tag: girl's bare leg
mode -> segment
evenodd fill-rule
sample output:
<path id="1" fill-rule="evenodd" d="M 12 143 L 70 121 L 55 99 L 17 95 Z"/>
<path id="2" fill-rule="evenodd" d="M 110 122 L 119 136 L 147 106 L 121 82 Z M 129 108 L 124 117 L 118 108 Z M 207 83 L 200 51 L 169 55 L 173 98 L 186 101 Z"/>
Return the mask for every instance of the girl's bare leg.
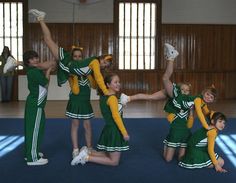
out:
<path id="1" fill-rule="evenodd" d="M 92 156 L 96 156 L 105 157 L 107 156 L 107 153 L 103 151 L 94 151 L 96 150 L 92 151 L 90 155 Z"/>
<path id="2" fill-rule="evenodd" d="M 167 66 L 164 74 L 162 78 L 164 86 L 165 89 L 169 97 L 173 97 L 173 84 L 170 80 L 170 78 L 173 72 L 174 65 L 174 61 L 172 60 L 167 60 Z"/>
<path id="3" fill-rule="evenodd" d="M 89 155 L 89 157 L 88 161 L 91 162 L 100 164 L 105 165 L 113 166 L 117 166 L 119 163 L 120 158 L 121 154 L 120 152 L 113 152 L 111 153 L 106 153 L 108 154 L 104 157 L 96 156 Z"/>
<path id="4" fill-rule="evenodd" d="M 42 31 L 44 39 L 45 42 L 48 47 L 55 58 L 57 60 L 59 60 L 59 50 L 58 52 L 59 48 L 57 44 L 56 44 L 52 38 L 51 33 L 48 27 L 44 21 L 45 20 L 39 20 L 39 21 Z"/>
<path id="5" fill-rule="evenodd" d="M 77 149 L 79 148 L 78 145 L 78 130 L 80 121 L 77 119 L 72 119 L 71 128 L 71 137 L 73 148 L 73 149 Z"/>
<path id="6" fill-rule="evenodd" d="M 90 120 L 84 120 L 83 124 L 85 131 L 85 136 L 86 144 L 88 148 L 92 148 L 92 129 L 91 125 Z"/>
<path id="7" fill-rule="evenodd" d="M 166 150 L 164 147 L 165 154 L 164 155 L 164 159 L 167 161 L 165 162 L 169 162 L 173 159 L 175 152 L 175 148 L 170 147 L 166 147 Z"/>
<path id="8" fill-rule="evenodd" d="M 40 24 L 42 31 L 45 43 L 46 43 L 53 55 L 56 59 L 57 60 L 59 60 L 59 57 L 58 46 L 52 38 L 51 33 L 49 29 L 44 20 L 46 13 L 42 11 L 40 11 L 36 9 L 31 9 L 30 11 L 29 9 L 29 14 L 33 15 L 38 21 Z"/>
<path id="9" fill-rule="evenodd" d="M 170 82 L 170 78 L 173 73 L 174 66 L 174 62 L 175 58 L 179 55 L 178 51 L 171 45 L 167 43 L 165 43 L 165 57 L 167 61 L 167 64 L 165 72 L 162 78 L 164 86 L 164 88 L 169 96 L 169 97 L 173 97 L 173 85 L 171 81 Z"/>
<path id="10" fill-rule="evenodd" d="M 185 155 L 186 149 L 184 148 L 179 148 L 178 157 L 179 162 L 184 155 Z"/>
<path id="11" fill-rule="evenodd" d="M 165 90 L 163 90 L 165 89 L 161 90 L 152 94 L 145 94 L 141 93 L 134 95 L 128 97 L 130 97 L 130 101 L 141 100 L 162 100 L 167 98 L 167 96 Z"/>

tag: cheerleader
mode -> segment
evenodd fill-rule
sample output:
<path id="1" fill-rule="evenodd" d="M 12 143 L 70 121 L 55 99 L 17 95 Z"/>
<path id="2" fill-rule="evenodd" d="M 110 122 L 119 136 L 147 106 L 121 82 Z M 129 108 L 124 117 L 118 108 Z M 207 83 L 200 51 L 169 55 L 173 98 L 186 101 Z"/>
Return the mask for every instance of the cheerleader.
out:
<path id="1" fill-rule="evenodd" d="M 210 120 L 210 126 L 209 124 L 210 129 L 206 129 L 203 127 L 196 131 L 191 137 L 188 142 L 186 153 L 182 160 L 179 162 L 179 166 L 190 169 L 203 168 L 205 167 L 212 168 L 214 167 L 217 172 L 226 172 L 228 171 L 223 168 L 224 162 L 224 160 L 214 151 L 215 141 L 216 138 L 219 132 L 223 130 L 225 126 L 227 120 L 225 115 L 219 112 L 214 112 Z"/>
<path id="2" fill-rule="evenodd" d="M 72 160 L 71 165 L 75 165 L 80 163 L 84 164 L 87 162 L 91 162 L 101 164 L 103 165 L 116 166 L 119 164 L 122 151 L 126 151 L 129 149 L 128 142 L 130 137 L 124 125 L 121 113 L 122 111 L 122 105 L 118 103 L 117 93 L 120 91 L 120 82 L 119 78 L 117 74 L 110 74 L 105 77 L 105 82 L 108 89 L 111 94 L 112 95 L 106 96 L 100 91 L 100 106 L 101 112 L 105 121 L 105 125 L 100 136 L 97 146 L 99 152 L 92 151 L 92 153 L 88 153 L 87 147 L 82 148 L 78 156 Z"/>
<path id="3" fill-rule="evenodd" d="M 108 92 L 104 83 L 103 77 L 101 73 L 101 69 L 105 69 L 111 67 L 112 57 L 111 55 L 104 55 L 97 57 L 92 57 L 81 60 L 81 62 L 73 62 L 73 59 L 71 59 L 71 55 L 62 48 L 57 45 L 53 40 L 49 29 L 44 21 L 44 20 L 46 13 L 35 9 L 32 9 L 28 12 L 37 18 L 36 19 L 39 21 L 43 34 L 45 42 L 54 56 L 57 62 L 59 59 L 59 65 L 57 73 L 58 81 L 58 85 L 60 86 L 66 82 L 71 74 L 73 74 L 79 76 L 87 76 L 91 75 L 95 80 L 97 84 L 101 89 L 106 96 Z M 39 68 L 44 69 L 48 68 L 53 63 L 47 62 L 43 62 L 45 63 L 41 63 L 34 65 Z"/>

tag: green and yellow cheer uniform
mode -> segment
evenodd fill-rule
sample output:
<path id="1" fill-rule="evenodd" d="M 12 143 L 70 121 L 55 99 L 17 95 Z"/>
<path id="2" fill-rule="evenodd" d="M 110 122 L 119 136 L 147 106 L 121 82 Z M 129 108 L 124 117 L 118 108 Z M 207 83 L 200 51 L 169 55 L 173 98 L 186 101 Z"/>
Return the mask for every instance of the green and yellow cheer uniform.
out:
<path id="1" fill-rule="evenodd" d="M 121 104 L 118 104 L 118 100 L 116 96 L 114 95 L 110 95 L 112 96 L 101 96 L 100 99 L 100 106 L 101 112 L 105 121 L 105 125 L 100 136 L 97 146 L 98 149 L 101 150 L 109 152 L 121 151 L 125 151 L 129 149 L 128 142 L 122 138 L 128 134 L 125 127 L 123 123 L 122 115 L 121 114 L 123 109 Z"/>
<path id="2" fill-rule="evenodd" d="M 164 109 L 168 114 L 167 118 L 170 123 L 170 128 L 169 132 L 167 136 L 163 142 L 166 146 L 175 148 L 179 147 L 183 148 L 187 146 L 187 141 L 191 134 L 190 128 L 192 127 L 193 123 L 193 116 L 189 116 L 190 109 L 194 104 L 193 99 L 194 101 L 194 97 L 182 94 L 179 86 L 177 86 L 174 82 L 173 84 L 173 98 L 170 98 L 167 102 L 164 108 Z"/>
<path id="3" fill-rule="evenodd" d="M 217 160 L 219 156 L 214 152 L 215 140 L 217 136 L 217 129 L 215 128 L 208 130 L 202 127 L 202 128 L 196 131 L 191 137 L 188 142 L 188 147 L 187 145 L 186 153 L 182 159 L 179 163 L 180 166 L 186 168 L 190 169 L 201 168 L 207 167 L 211 165 L 215 165 L 218 163 Z"/>
<path id="4" fill-rule="evenodd" d="M 207 104 L 204 102 L 203 97 L 204 96 L 200 95 L 196 97 L 194 101 L 195 110 L 200 121 L 202 125 L 205 129 L 208 129 L 209 127 L 208 123 L 205 116 L 208 116 L 214 113 L 214 111 L 210 111 L 208 108 Z"/>
<path id="5" fill-rule="evenodd" d="M 171 141 L 177 142 L 178 140 L 176 139 L 184 139 L 181 137 L 186 137 L 190 135 L 190 133 L 187 128 L 191 128 L 193 124 L 193 120 L 186 121 L 188 120 L 189 112 L 190 108 L 192 108 L 194 103 L 195 110 L 200 121 L 202 125 L 205 129 L 208 129 L 209 127 L 205 116 L 209 116 L 215 112 L 209 110 L 207 105 L 204 101 L 202 95 L 193 96 L 181 94 L 180 87 L 175 84 L 173 84 L 173 98 L 169 99 L 164 109 L 168 114 L 167 118 L 170 123 L 174 123 L 174 125 L 171 125 L 170 133 L 164 141 L 165 145 L 171 144 L 171 147 L 177 147 L 179 146 Z M 186 146 L 186 140 L 183 145 L 184 146 Z M 172 138 L 171 136 L 176 136 Z M 182 128 L 181 130 L 179 129 Z"/>
<path id="6" fill-rule="evenodd" d="M 73 79 L 69 79 L 69 82 L 71 87 L 71 91 L 69 95 L 69 100 L 66 109 L 66 116 L 71 118 L 74 119 L 80 119 L 85 120 L 90 119 L 94 117 L 94 115 L 90 100 L 91 91 L 89 79 L 87 77 L 83 76 L 79 76 L 73 75 Z M 81 92 L 77 93 L 77 88 L 74 87 L 77 85 L 80 91 Z M 79 77 L 81 79 L 75 79 Z M 76 83 L 71 83 L 73 82 L 78 82 Z"/>
<path id="7" fill-rule="evenodd" d="M 98 57 L 92 57 L 81 60 L 78 62 L 73 61 L 71 58 L 71 54 L 63 50 L 64 49 L 60 47 L 59 50 L 59 54 L 60 58 L 58 70 L 57 75 L 58 80 L 58 84 L 59 86 L 64 83 L 68 80 L 70 74 L 73 74 L 79 76 L 86 76 L 93 75 L 94 79 L 95 79 L 98 86 L 103 92 L 105 95 L 108 94 L 108 91 L 104 83 L 103 77 L 100 71 L 100 64 L 97 58 Z"/>

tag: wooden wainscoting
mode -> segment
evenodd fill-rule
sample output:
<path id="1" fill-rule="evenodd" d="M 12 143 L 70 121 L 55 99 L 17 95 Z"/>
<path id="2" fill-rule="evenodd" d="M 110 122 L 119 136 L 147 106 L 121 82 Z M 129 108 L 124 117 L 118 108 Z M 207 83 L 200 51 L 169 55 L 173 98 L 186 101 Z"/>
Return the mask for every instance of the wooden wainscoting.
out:
<path id="1" fill-rule="evenodd" d="M 236 99 L 236 87 L 235 83 L 236 75 L 236 25 L 194 25 L 190 24 L 186 25 L 178 24 L 163 24 L 161 28 L 161 45 L 167 42 L 175 45 L 180 54 L 176 60 L 175 65 L 175 72 L 172 78 L 173 82 L 188 82 L 192 84 L 192 94 L 200 93 L 202 89 L 212 84 L 214 84 L 219 92 L 218 99 Z M 113 30 L 114 26 L 113 23 L 92 24 L 86 23 L 77 24 L 65 23 L 49 23 L 48 25 L 52 33 L 53 39 L 61 46 L 68 50 L 70 50 L 72 44 L 79 40 L 81 46 L 84 47 L 84 57 L 98 55 L 108 53 L 118 54 L 113 51 L 116 36 Z M 117 69 L 117 60 L 114 61 L 114 71 L 120 75 L 123 86 L 123 91 L 129 94 L 141 92 L 150 93 L 154 92 L 162 88 L 162 83 L 161 78 L 166 65 L 163 54 L 163 46 L 159 51 L 160 54 L 156 61 L 156 69 L 151 71 L 121 71 Z M 42 33 L 39 24 L 34 23 L 30 23 L 28 27 L 28 45 L 26 49 L 33 49 L 37 51 L 44 60 L 49 60 L 53 59 L 42 38 Z"/>

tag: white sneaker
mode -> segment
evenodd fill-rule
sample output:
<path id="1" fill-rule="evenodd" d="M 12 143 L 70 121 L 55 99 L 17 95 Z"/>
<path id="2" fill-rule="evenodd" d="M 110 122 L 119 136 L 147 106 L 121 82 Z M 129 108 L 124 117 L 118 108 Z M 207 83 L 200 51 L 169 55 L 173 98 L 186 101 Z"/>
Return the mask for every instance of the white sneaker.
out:
<path id="1" fill-rule="evenodd" d="M 120 97 L 120 102 L 123 106 L 127 105 L 128 102 L 130 102 L 130 97 L 127 95 L 123 93 L 122 93 Z"/>
<path id="2" fill-rule="evenodd" d="M 79 155 L 79 149 L 77 148 L 78 149 L 74 149 L 72 153 L 72 157 L 73 159 L 77 156 Z"/>
<path id="3" fill-rule="evenodd" d="M 77 156 L 71 161 L 71 165 L 73 166 L 79 164 L 80 162 L 83 166 L 87 161 L 88 153 L 88 149 L 85 145 L 84 147 L 82 147 L 80 152 L 78 156 Z"/>
<path id="4" fill-rule="evenodd" d="M 44 156 L 45 155 L 41 152 L 38 153 L 38 154 L 40 158 L 43 158 Z M 25 156 L 24 160 L 27 161 L 27 158 Z"/>
<path id="5" fill-rule="evenodd" d="M 27 165 L 32 166 L 44 165 L 48 163 L 48 159 L 40 158 L 39 160 L 32 162 L 27 162 Z"/>
<path id="6" fill-rule="evenodd" d="M 174 60 L 179 54 L 177 50 L 171 45 L 167 43 L 165 43 L 164 51 L 165 59 L 170 60 Z"/>
<path id="7" fill-rule="evenodd" d="M 44 20 L 44 19 L 46 15 L 46 13 L 42 11 L 40 11 L 36 9 L 30 9 L 28 13 L 33 15 L 38 21 L 43 20 Z"/>
<path id="8" fill-rule="evenodd" d="M 13 57 L 9 56 L 6 61 L 6 65 L 5 63 L 3 70 L 4 74 L 8 72 L 13 71 L 17 65 L 17 62 Z"/>

